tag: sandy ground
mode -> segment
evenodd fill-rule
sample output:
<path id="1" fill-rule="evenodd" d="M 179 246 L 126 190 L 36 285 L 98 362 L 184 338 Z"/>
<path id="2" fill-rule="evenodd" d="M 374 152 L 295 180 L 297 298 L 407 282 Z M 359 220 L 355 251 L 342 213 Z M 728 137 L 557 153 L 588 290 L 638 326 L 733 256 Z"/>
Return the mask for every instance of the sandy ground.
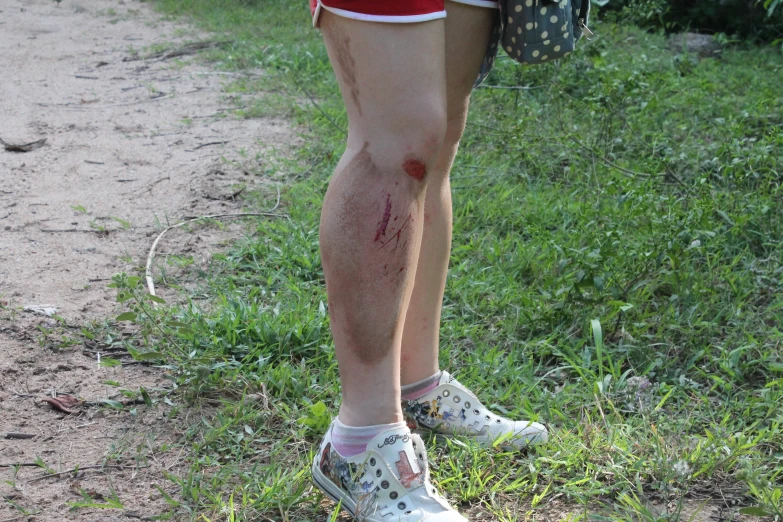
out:
<path id="1" fill-rule="evenodd" d="M 183 459 L 179 449 L 166 448 L 178 434 L 166 416 L 166 407 L 136 406 L 136 415 L 97 406 L 81 406 L 72 416 L 54 410 L 40 398 L 66 392 L 87 401 L 124 398 L 118 391 L 167 386 L 159 370 L 137 365 L 101 367 L 83 344 L 62 343 L 63 337 L 90 321 L 108 318 L 118 312 L 114 291 L 106 288 L 113 274 L 144 265 L 147 252 L 162 223 L 173 223 L 186 216 L 238 212 L 242 204 L 234 196 L 241 188 L 270 183 L 251 173 L 260 171 L 255 155 L 296 143 L 290 127 L 282 120 L 224 117 L 237 103 L 223 92 L 223 84 L 231 78 L 211 70 L 192 57 L 133 59 L 135 50 L 145 57 L 157 43 L 180 48 L 184 43 L 214 38 L 162 20 L 144 3 L 127 0 L 0 0 L 0 139 L 16 145 L 46 138 L 45 146 L 27 153 L 0 151 L 0 464 L 27 464 L 21 468 L 0 467 L 0 520 L 130 520 L 166 512 L 166 504 L 155 484 L 173 493 L 177 488 L 163 479 L 161 470 L 176 471 Z M 169 233 L 158 251 L 185 252 L 204 262 L 229 239 L 242 235 L 240 223 L 223 228 Z M 123 509 L 70 509 L 87 494 L 95 503 L 106 503 L 115 492 Z M 107 463 L 119 467 L 37 479 L 47 474 L 36 461 L 57 472 Z M 32 305 L 53 305 L 66 324 L 23 308 Z M 4 438 L 8 432 L 34 435 L 29 439 Z"/>

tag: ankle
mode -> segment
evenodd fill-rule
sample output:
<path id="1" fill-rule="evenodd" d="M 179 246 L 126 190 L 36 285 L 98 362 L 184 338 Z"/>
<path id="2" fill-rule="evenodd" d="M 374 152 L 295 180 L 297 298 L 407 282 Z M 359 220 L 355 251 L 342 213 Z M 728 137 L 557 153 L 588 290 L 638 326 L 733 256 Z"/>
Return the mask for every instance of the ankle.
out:
<path id="1" fill-rule="evenodd" d="M 348 406 L 344 403 L 341 405 L 338 416 L 338 421 L 344 425 L 350 427 L 357 427 L 392 424 L 402 422 L 404 418 L 402 412 L 399 401 L 394 401 L 394 404 L 379 407 L 371 405 L 359 405 L 359 407 L 354 407 Z"/>
<path id="2" fill-rule="evenodd" d="M 440 373 L 441 369 L 437 361 L 426 360 L 420 360 L 414 355 L 404 353 L 401 354 L 400 369 L 400 384 L 404 387 L 415 385 L 423 381 L 430 379 L 434 375 Z"/>
<path id="3" fill-rule="evenodd" d="M 425 395 L 439 385 L 442 374 L 442 370 L 436 373 L 423 379 L 401 387 L 401 398 L 407 400 L 415 400 Z"/>

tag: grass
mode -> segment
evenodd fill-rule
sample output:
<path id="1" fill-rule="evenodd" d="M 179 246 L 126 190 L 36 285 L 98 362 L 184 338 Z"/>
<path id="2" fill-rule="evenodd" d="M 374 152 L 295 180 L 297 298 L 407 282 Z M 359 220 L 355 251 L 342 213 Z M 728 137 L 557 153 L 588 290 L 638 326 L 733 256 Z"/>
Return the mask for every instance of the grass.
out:
<path id="1" fill-rule="evenodd" d="M 783 161 L 783 57 L 776 48 L 730 47 L 716 60 L 671 53 L 664 37 L 621 24 L 596 23 L 599 37 L 563 63 L 526 69 L 500 58 L 485 87 L 475 92 L 472 111 L 453 176 L 455 215 L 454 245 L 443 315 L 441 362 L 499 412 L 549 423 L 552 442 L 523 455 L 466 446 L 432 447 L 434 481 L 473 520 L 524 520 L 547 516 L 569 520 L 699 520 L 691 508 L 708 502 L 745 509 L 747 516 L 783 516 L 783 356 L 780 351 L 783 308 L 783 215 L 780 211 Z M 250 221 L 248 237 L 215 256 L 206 269 L 185 263 L 167 283 L 180 288 L 178 304 L 153 308 L 137 276 L 118 275 L 113 282 L 140 330 L 132 351 L 140 359 L 164 362 L 192 413 L 176 407 L 172 415 L 182 417 L 188 470 L 169 479 L 181 492 L 168 515 L 203 520 L 327 520 L 331 505 L 310 485 L 308 466 L 316 443 L 338 405 L 339 391 L 318 247 L 318 220 L 322 195 L 341 152 L 346 119 L 319 35 L 309 27 L 306 5 L 282 1 L 159 0 L 154 3 L 165 14 L 187 19 L 234 42 L 230 48 L 208 51 L 207 58 L 226 71 L 263 70 L 265 74 L 238 79 L 228 90 L 255 96 L 234 117 L 286 116 L 297 123 L 304 145 L 266 162 L 277 167 L 276 177 L 287 181 L 281 208 L 290 218 Z M 269 199 L 251 195 L 247 204 L 255 210 Z M 525 85 L 529 91 L 495 88 Z"/>

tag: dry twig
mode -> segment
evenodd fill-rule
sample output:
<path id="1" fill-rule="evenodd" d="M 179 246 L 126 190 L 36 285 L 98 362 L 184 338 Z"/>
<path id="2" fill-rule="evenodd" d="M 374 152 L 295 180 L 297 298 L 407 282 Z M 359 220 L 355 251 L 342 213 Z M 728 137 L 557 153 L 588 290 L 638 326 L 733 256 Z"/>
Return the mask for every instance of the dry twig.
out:
<path id="1" fill-rule="evenodd" d="M 268 217 L 289 217 L 285 214 L 277 214 L 273 212 L 279 207 L 280 201 L 280 192 L 278 187 L 277 201 L 274 207 L 268 212 L 220 214 L 201 216 L 186 220 L 170 226 L 165 229 L 157 236 L 152 245 L 148 254 L 145 269 L 145 278 L 150 295 L 155 296 L 155 288 L 152 275 L 152 263 L 154 259 L 156 247 L 162 238 L 169 230 L 181 227 L 187 224 L 206 219 L 229 219 L 243 217 L 263 216 Z"/>
<path id="2" fill-rule="evenodd" d="M 229 143 L 229 141 L 217 141 L 213 142 L 210 142 L 198 145 L 192 149 L 190 149 L 190 151 L 194 151 L 208 146 L 216 145 L 220 145 Z"/>
<path id="3" fill-rule="evenodd" d="M 88 470 L 118 469 L 137 469 L 146 468 L 150 466 L 133 466 L 111 465 L 97 465 L 93 466 L 77 467 L 70 470 L 48 474 L 34 478 L 26 482 L 29 483 L 27 484 L 41 480 L 78 472 Z"/>
<path id="4" fill-rule="evenodd" d="M 26 439 L 31 439 L 37 436 L 36 434 L 32 434 L 13 432 L 10 432 L 6 433 L 4 438 L 7 439 L 15 439 L 19 440 Z"/>

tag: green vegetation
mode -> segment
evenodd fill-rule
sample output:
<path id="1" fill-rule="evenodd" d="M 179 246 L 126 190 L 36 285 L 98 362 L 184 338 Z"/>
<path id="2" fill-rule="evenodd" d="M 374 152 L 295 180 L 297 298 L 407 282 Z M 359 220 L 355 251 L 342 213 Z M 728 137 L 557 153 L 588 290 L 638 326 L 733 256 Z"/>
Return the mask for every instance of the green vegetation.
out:
<path id="1" fill-rule="evenodd" d="M 630 26 L 598 23 L 598 39 L 583 43 L 572 59 L 550 66 L 523 68 L 501 58 L 484 88 L 478 90 L 453 179 L 456 229 L 442 328 L 442 363 L 503 414 L 543 420 L 552 428 L 552 443 L 523 455 L 459 445 L 432 450 L 434 481 L 475 520 L 541 519 L 559 502 L 556 513 L 571 520 L 686 520 L 706 502 L 734 502 L 752 514 L 783 515 L 783 356 L 780 351 L 783 308 L 783 214 L 780 210 L 783 161 L 783 58 L 776 48 L 728 48 L 719 61 L 672 54 L 663 37 Z M 153 308 L 139 277 L 118 275 L 113 283 L 129 309 L 120 319 L 137 322 L 142 332 L 131 347 L 137 359 L 165 360 L 183 400 L 195 405 L 218 398 L 221 405 L 190 412 L 184 446 L 190 470 L 168 478 L 181 489 L 171 511 L 203 520 L 326 520 L 331 505 L 310 486 L 308 465 L 320 435 L 337 406 L 339 395 L 317 240 L 320 200 L 341 151 L 345 118 L 319 34 L 310 28 L 305 2 L 272 1 L 161 0 L 155 4 L 171 15 L 183 15 L 235 42 L 230 48 L 210 51 L 209 58 L 228 70 L 261 69 L 267 74 L 238 80 L 230 89 L 259 95 L 255 109 L 240 108 L 239 115 L 255 116 L 271 94 L 275 113 L 290 116 L 300 127 L 304 145 L 277 160 L 280 178 L 288 180 L 280 210 L 290 218 L 253 220 L 249 237 L 216 257 L 206 271 L 185 264 L 180 304 Z"/>
<path id="2" fill-rule="evenodd" d="M 783 39 L 783 0 L 730 0 L 710 1 L 688 0 L 592 0 L 593 4 L 601 7 L 605 14 L 611 15 L 615 12 L 620 12 L 621 19 L 625 21 L 629 20 L 644 27 L 663 29 L 672 32 L 684 31 L 688 30 L 710 34 L 718 33 L 725 37 L 741 41 L 773 42 L 779 45 Z"/>

